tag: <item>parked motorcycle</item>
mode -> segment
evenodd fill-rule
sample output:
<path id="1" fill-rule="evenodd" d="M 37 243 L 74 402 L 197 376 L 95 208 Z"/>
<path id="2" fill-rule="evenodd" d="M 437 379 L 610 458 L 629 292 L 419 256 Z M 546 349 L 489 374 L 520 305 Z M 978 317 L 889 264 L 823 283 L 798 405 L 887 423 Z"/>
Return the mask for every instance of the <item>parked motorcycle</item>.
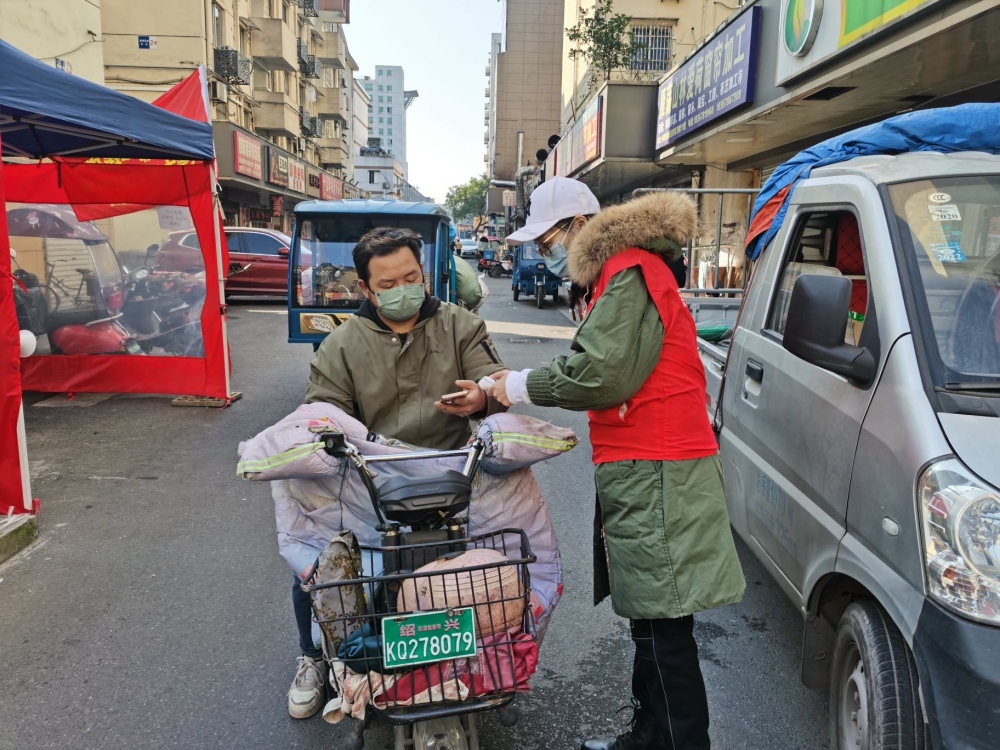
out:
<path id="1" fill-rule="evenodd" d="M 514 726 L 519 715 L 512 705 L 517 685 L 514 663 L 515 639 L 531 638 L 528 565 L 536 561 L 523 529 L 504 529 L 493 534 L 470 535 L 459 515 L 468 509 L 484 446 L 482 439 L 461 450 L 365 456 L 340 433 L 327 433 L 320 436 L 326 453 L 353 464 L 369 494 L 381 534 L 381 547 L 361 547 L 356 575 L 326 575 L 322 555 L 301 588 L 312 595 L 315 617 L 321 628 L 324 659 L 331 674 L 344 673 L 345 660 L 350 660 L 353 678 L 371 698 L 363 721 L 356 721 L 347 746 L 352 750 L 363 749 L 365 728 L 375 717 L 394 727 L 395 750 L 430 748 L 437 750 L 478 750 L 477 713 L 495 709 L 503 726 Z M 376 487 L 372 465 L 383 462 L 437 459 L 464 456 L 464 468 L 431 475 L 393 477 Z M 447 575 L 429 574 L 425 566 L 447 571 Z"/>
<path id="2" fill-rule="evenodd" d="M 154 348 L 161 348 L 167 353 L 182 356 L 204 356 L 200 314 L 205 295 L 205 281 L 197 275 L 181 273 L 163 273 L 143 266 L 131 272 L 125 271 L 127 277 L 126 300 L 123 310 L 123 322 L 130 330 L 144 352 L 151 353 Z"/>
<path id="3" fill-rule="evenodd" d="M 142 350 L 132 332 L 121 320 L 125 297 L 125 279 L 119 282 L 102 284 L 96 282 L 89 284 L 91 296 L 96 307 L 97 318 L 80 322 L 65 322 L 66 318 L 51 318 L 46 326 L 50 352 L 54 354 L 79 355 L 84 354 L 143 354 Z M 85 310 L 81 314 L 89 316 L 93 314 L 93 310 Z"/>

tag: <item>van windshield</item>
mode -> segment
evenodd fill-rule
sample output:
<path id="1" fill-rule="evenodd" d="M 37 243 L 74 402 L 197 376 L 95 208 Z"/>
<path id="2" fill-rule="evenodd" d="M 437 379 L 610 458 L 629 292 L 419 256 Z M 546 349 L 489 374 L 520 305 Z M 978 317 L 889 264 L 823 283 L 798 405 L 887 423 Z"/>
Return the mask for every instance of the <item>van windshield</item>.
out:
<path id="1" fill-rule="evenodd" d="M 309 215 L 298 215 L 292 251 L 296 299 L 299 306 L 353 308 L 359 307 L 364 298 L 358 286 L 358 277 L 352 257 L 353 249 L 364 234 L 378 227 L 409 228 L 420 234 L 424 244 L 421 254 L 425 285 L 430 283 L 433 258 L 428 246 L 433 247 L 434 237 L 434 222 L 432 218 L 376 215 L 324 214 Z"/>
<path id="2" fill-rule="evenodd" d="M 958 388 L 993 387 L 1000 385 L 1000 207 L 1000 175 L 937 178 L 897 184 L 888 188 L 910 267 L 920 326 L 924 331 L 935 381 L 938 386 Z"/>

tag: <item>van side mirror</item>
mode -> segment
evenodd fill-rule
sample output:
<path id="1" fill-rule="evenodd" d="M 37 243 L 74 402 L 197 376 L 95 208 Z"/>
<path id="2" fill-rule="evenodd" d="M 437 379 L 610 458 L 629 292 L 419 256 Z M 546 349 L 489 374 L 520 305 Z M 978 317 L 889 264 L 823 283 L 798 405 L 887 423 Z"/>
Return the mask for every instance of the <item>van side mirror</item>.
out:
<path id="1" fill-rule="evenodd" d="M 850 278 L 805 273 L 797 279 L 792 292 L 783 339 L 783 347 L 797 357 L 863 385 L 871 383 L 876 373 L 876 365 L 873 355 L 868 349 L 847 344 L 845 338 L 849 315 L 852 286 Z"/>

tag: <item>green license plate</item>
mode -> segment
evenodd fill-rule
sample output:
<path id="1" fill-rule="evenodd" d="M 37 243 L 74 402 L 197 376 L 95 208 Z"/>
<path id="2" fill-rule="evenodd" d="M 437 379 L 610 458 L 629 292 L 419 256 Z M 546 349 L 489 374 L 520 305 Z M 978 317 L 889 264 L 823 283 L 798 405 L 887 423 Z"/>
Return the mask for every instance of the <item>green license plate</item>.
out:
<path id="1" fill-rule="evenodd" d="M 383 663 L 386 670 L 432 663 L 451 659 L 475 657 L 476 652 L 475 618 L 473 607 L 413 614 L 399 617 L 387 617 L 382 619 L 383 639 Z"/>

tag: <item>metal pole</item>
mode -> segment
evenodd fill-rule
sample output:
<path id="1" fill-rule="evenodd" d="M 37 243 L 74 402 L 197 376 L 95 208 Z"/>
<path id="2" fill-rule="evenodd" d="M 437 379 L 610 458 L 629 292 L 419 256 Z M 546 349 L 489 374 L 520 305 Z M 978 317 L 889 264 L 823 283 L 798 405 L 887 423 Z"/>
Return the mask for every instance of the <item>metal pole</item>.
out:
<path id="1" fill-rule="evenodd" d="M 715 259 L 713 263 L 713 275 L 712 282 L 713 288 L 716 286 L 718 278 L 718 272 L 721 260 L 721 236 L 723 221 L 723 216 L 724 194 L 720 192 L 718 203 L 718 212 Z"/>
<path id="2" fill-rule="evenodd" d="M 518 131 L 517 138 L 517 162 L 515 172 L 521 168 L 522 164 L 523 155 L 523 151 L 524 131 Z"/>
<path id="3" fill-rule="evenodd" d="M 693 267 L 694 263 L 693 252 L 693 239 L 689 238 L 687 250 L 687 256 L 688 260 L 686 272 L 686 288 L 691 289 L 693 280 Z"/>
<path id="4" fill-rule="evenodd" d="M 719 189 L 707 188 L 638 188 L 631 193 L 635 197 L 649 193 L 662 192 L 676 192 L 696 194 L 735 194 L 756 195 L 761 190 L 754 188 L 723 188 Z"/>

